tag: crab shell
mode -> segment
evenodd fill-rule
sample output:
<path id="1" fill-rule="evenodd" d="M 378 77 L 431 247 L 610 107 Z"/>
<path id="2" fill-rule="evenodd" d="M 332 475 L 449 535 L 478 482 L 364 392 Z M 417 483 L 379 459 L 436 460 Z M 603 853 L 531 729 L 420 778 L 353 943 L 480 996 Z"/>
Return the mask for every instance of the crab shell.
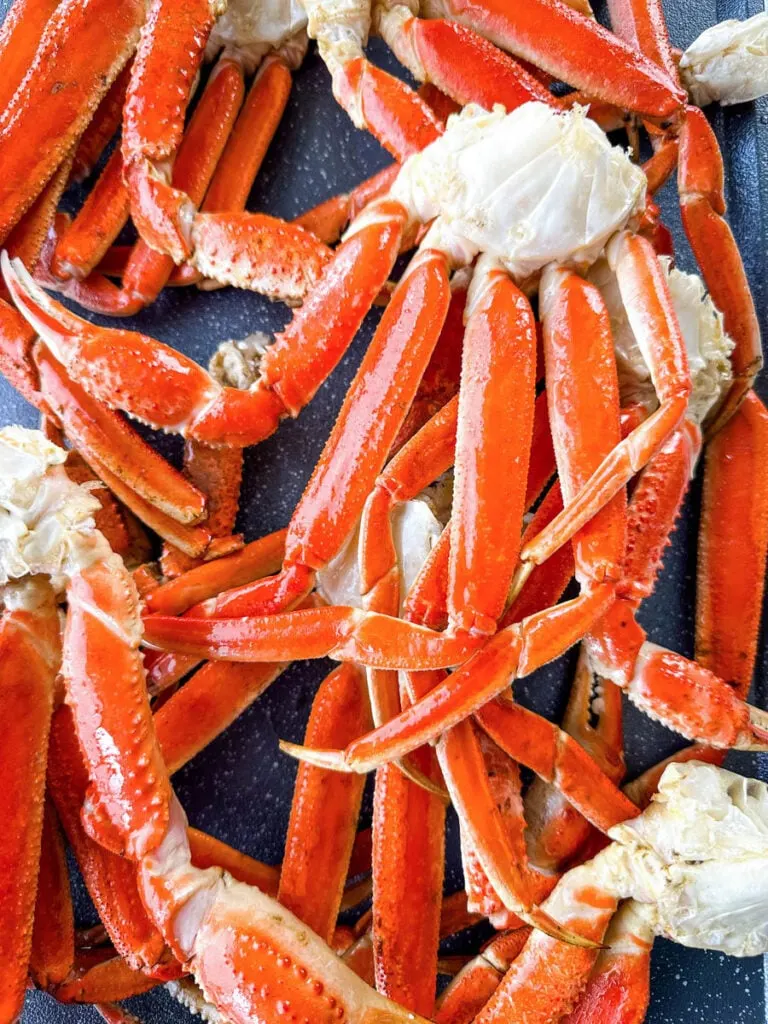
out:
<path id="1" fill-rule="evenodd" d="M 449 118 L 445 134 L 406 161 L 390 192 L 422 223 L 439 217 L 424 245 L 434 244 L 448 252 L 457 265 L 468 264 L 479 251 L 499 261 L 516 280 L 525 281 L 550 263 L 584 267 L 597 260 L 611 236 L 623 228 L 645 204 L 646 176 L 621 148 L 612 146 L 607 137 L 579 105 L 563 113 L 543 103 L 529 101 L 507 115 L 500 106 L 490 113 L 473 104 Z"/>
<path id="2" fill-rule="evenodd" d="M 750 101 L 768 93 L 768 13 L 761 12 L 744 21 L 727 20 L 704 31 L 683 53 L 679 66 L 684 86 L 697 106 L 704 106 L 715 101 L 728 105 Z"/>

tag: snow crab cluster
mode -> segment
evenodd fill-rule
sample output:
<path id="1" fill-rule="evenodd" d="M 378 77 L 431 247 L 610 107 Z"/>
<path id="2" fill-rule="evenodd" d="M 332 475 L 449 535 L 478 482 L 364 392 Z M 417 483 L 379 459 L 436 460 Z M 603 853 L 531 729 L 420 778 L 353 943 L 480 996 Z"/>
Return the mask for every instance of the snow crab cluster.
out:
<path id="1" fill-rule="evenodd" d="M 3 912 L 0 1024 L 17 1018 L 28 979 L 64 1001 L 94 1002 L 109 1021 L 125 1019 L 117 1002 L 162 982 L 208 1020 L 480 1023 L 643 1020 L 649 999 L 648 960 L 655 935 L 740 956 L 767 952 L 768 789 L 720 767 L 728 749 L 768 750 L 768 713 L 746 702 L 755 660 L 768 544 L 768 414 L 751 386 L 762 362 L 758 319 L 724 206 L 722 157 L 699 102 L 741 102 L 768 91 L 767 16 L 714 27 L 681 55 L 671 48 L 657 2 L 610 4 L 614 34 L 598 25 L 587 4 L 531 0 L 519 12 L 493 0 L 216 2 L 110 2 L 114 31 L 103 32 L 104 0 L 16 0 L 0 37 L 4 108 L 0 116 L 2 275 L 0 370 L 42 414 L 42 430 L 0 429 L 0 704 L 7 724 Z M 188 826 L 169 779 L 296 660 L 330 657 L 341 663 L 318 688 L 303 745 L 282 744 L 300 763 L 282 867 L 273 869 Z M 396 157 L 394 166 L 289 224 L 244 208 L 309 34 L 329 69 L 335 98 Z M 244 447 L 260 442 L 311 401 L 378 300 L 386 308 L 288 528 L 247 544 L 234 531 Z M 110 314 L 135 313 L 169 283 L 248 287 L 297 306 L 282 333 L 222 344 L 208 371 L 149 335 L 90 323 L 50 293 Z M 706 439 L 695 661 L 652 643 L 638 621 Z M 622 694 L 692 744 L 623 788 Z M 581 642 L 580 660 L 562 728 L 516 702 L 512 684 Z M 652 195 L 676 169 L 683 225 L 703 276 L 680 272 Z M 123 136 L 74 221 L 55 211 L 68 179 L 90 167 L 120 124 Z M 63 838 L 65 834 L 104 928 L 79 938 L 73 926 Z M 439 939 L 485 917 L 499 933 L 474 961 L 440 962 Z M 458 812 L 466 893 L 442 899 L 446 804 Z M 423 85 L 417 92 L 369 63 L 363 47 L 373 30 Z M 184 472 L 173 469 L 131 426 L 132 419 L 185 437 Z M 645 127 L 654 153 L 642 167 L 605 132 Z M 372 831 L 356 833 L 365 775 L 376 772 Z M 201 61 L 218 58 L 185 128 L 185 113 Z M 338 915 L 371 893 L 374 905 L 350 930 Z M 128 255 L 112 245 L 130 215 L 140 237 Z M 415 249 L 396 285 L 390 281 L 398 255 Z M 456 976 L 435 1005 L 437 970 Z M 576 88 L 563 100 L 549 86 L 558 79 Z"/>

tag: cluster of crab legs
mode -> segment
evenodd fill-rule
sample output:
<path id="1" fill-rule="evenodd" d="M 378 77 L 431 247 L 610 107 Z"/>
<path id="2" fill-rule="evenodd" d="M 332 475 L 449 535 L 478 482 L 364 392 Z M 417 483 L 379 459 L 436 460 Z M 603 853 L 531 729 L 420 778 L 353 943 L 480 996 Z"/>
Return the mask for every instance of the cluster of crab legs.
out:
<path id="1" fill-rule="evenodd" d="M 11 719 L 25 724 L 15 746 L 20 793 L 8 910 L 16 916 L 3 1016 L 17 1012 L 27 974 L 62 997 L 105 1002 L 190 971 L 226 1019 L 394 1020 L 433 1015 L 438 938 L 457 923 L 440 922 L 445 789 L 459 814 L 470 911 L 491 917 L 504 934 L 452 984 L 437 1013 L 440 1020 L 554 1019 L 605 1010 L 605 985 L 614 985 L 642 1019 L 653 929 L 632 904 L 611 925 L 620 936 L 635 935 L 635 954 L 597 950 L 617 901 L 603 894 L 599 925 L 579 913 L 564 921 L 540 905 L 564 867 L 597 848 L 595 835 L 635 816 L 658 776 L 628 797 L 617 788 L 622 773 L 619 690 L 692 741 L 692 757 L 715 759 L 730 746 L 762 748 L 768 738 L 765 715 L 743 703 L 754 659 L 768 521 L 760 469 L 767 415 L 749 387 L 760 363 L 759 332 L 741 261 L 723 214 L 722 163 L 708 122 L 684 97 L 656 9 L 639 3 L 613 14 L 619 39 L 564 5 L 535 3 L 513 16 L 489 4 L 413 12 L 401 5 L 377 5 L 373 24 L 408 67 L 459 103 L 506 109 L 490 116 L 472 107 L 444 128 L 451 102 L 426 89 L 421 97 L 368 63 L 362 54 L 364 28 L 339 34 L 331 4 L 304 5 L 340 101 L 405 164 L 291 226 L 241 210 L 265 146 L 252 138 L 263 107 L 242 102 L 242 71 L 226 48 L 181 142 L 185 102 L 215 14 L 163 3 L 119 5 L 124 35 L 102 38 L 104 64 L 56 45 L 62 31 L 87 30 L 98 3 L 21 4 L 3 39 L 20 64 L 4 117 L 6 247 L 42 280 L 95 309 L 131 312 L 170 281 L 209 277 L 304 303 L 262 357 L 248 390 L 223 386 L 189 360 L 144 335 L 95 327 L 67 310 L 7 258 L 0 359 L 5 373 L 42 411 L 49 436 L 70 441 L 69 472 L 108 484 L 97 519 L 113 549 L 142 562 L 141 521 L 194 563 L 166 557 L 164 583 L 142 566 L 133 580 L 92 531 L 65 572 L 68 615 L 62 666 L 68 705 L 57 706 L 58 620 L 52 595 L 36 578 L 8 586 L 4 624 Z M 601 155 L 611 148 L 500 46 L 580 88 L 601 118 L 638 114 L 658 137 L 646 180 L 657 188 L 677 163 L 684 225 L 727 336 L 731 368 L 704 405 L 696 391 L 667 276 L 654 247 L 667 244 L 654 207 L 628 169 L 627 192 L 595 237 L 550 253 L 538 261 L 455 229 L 466 209 L 448 209 L 438 174 L 465 145 L 502 142 L 518 126 L 577 133 Z M 256 698 L 290 660 L 330 655 L 343 663 L 319 689 L 305 741 L 286 851 L 274 905 L 275 873 L 186 827 L 166 779 Z M 388 280 L 397 255 L 420 237 L 419 249 L 391 298 L 288 531 L 244 547 L 232 535 L 238 449 L 263 439 L 308 402 L 342 356 Z M 634 613 L 650 592 L 700 446 L 702 427 L 714 435 L 708 451 L 696 663 L 648 643 Z M 451 519 L 405 593 L 391 518 L 454 465 Z M 372 856 L 374 902 L 369 931 L 353 937 L 337 928 L 366 770 L 377 769 Z M 509 685 L 584 638 L 585 648 L 565 732 L 513 702 Z M 79 134 L 107 138 L 127 89 L 122 144 L 72 225 L 54 214 Z M 599 286 L 579 274 L 602 253 L 652 382 L 622 411 L 610 311 Z M 74 953 L 54 806 L 112 944 Z M 312 591 L 358 527 L 360 607 L 323 603 Z M 173 472 L 135 433 L 120 412 L 187 437 L 187 476 Z M 130 212 L 141 236 L 114 286 L 101 262 Z M 27 111 L 61 76 L 77 86 L 37 127 Z M 150 693 L 162 693 L 151 716 L 140 658 L 137 584 L 145 602 L 144 639 L 169 654 L 145 656 Z M 562 972 L 561 1003 L 540 1006 L 535 970 L 549 971 L 554 955 Z M 524 833 L 518 762 L 540 777 L 527 796 L 532 842 Z M 366 204 L 333 254 L 306 227 L 332 242 L 360 199 Z M 602 675 L 599 728 L 590 727 L 593 672 Z M 274 55 L 250 93 L 262 88 L 287 65 Z M 350 971 L 290 917 L 343 950 Z M 401 1007 L 377 999 L 354 979 L 355 969 Z M 526 295 L 539 274 L 539 326 Z M 557 604 L 574 574 L 582 592 Z M 51 804 L 43 805 L 46 748 Z M 739 556 L 721 560 L 722 548 L 739 542 Z M 512 175 L 501 159 L 494 188 Z M 734 515 L 750 524 L 734 541 Z M 115 78 L 136 47 L 131 74 Z M 226 502 L 220 467 L 230 467 Z"/>

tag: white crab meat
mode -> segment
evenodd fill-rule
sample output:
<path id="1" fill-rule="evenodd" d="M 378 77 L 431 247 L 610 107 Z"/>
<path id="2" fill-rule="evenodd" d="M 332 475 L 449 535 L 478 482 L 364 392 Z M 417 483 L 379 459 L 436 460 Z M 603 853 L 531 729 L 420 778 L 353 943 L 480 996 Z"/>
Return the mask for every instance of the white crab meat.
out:
<path id="1" fill-rule="evenodd" d="M 732 379 L 730 355 L 735 345 L 724 330 L 723 317 L 712 301 L 699 275 L 686 273 L 672 267 L 669 257 L 658 257 L 667 278 L 672 300 L 686 347 L 693 388 L 687 415 L 700 425 L 728 388 Z M 615 276 L 606 260 L 601 260 L 590 269 L 589 278 L 601 291 L 610 316 L 623 402 L 648 400 L 653 394 L 648 365 L 627 317 Z"/>
<path id="2" fill-rule="evenodd" d="M 405 163 L 392 188 L 392 195 L 406 206 L 415 218 L 425 223 L 439 217 L 431 231 L 431 241 L 447 251 L 457 265 L 466 265 L 481 251 L 498 260 L 516 280 L 523 281 L 552 262 L 584 267 L 598 258 L 610 237 L 623 228 L 645 203 L 646 177 L 622 149 L 614 146 L 580 106 L 562 113 L 543 103 L 529 101 L 507 115 L 499 106 L 491 114 L 472 104 L 450 117 L 444 134 Z"/>
<path id="3" fill-rule="evenodd" d="M 416 499 L 397 505 L 392 514 L 392 528 L 401 576 L 401 599 L 408 592 L 443 528 L 426 501 Z M 361 586 L 358 559 L 359 530 L 355 530 L 342 549 L 317 576 L 317 591 L 332 605 L 362 607 Z"/>
<path id="4" fill-rule="evenodd" d="M 223 386 L 246 390 L 258 384 L 260 377 L 260 368 L 261 360 L 272 340 L 270 336 L 262 332 L 255 332 L 240 340 L 227 340 L 220 343 L 209 361 L 208 370 L 212 377 Z"/>
<path id="5" fill-rule="evenodd" d="M 303 5 L 296 0 L 229 0 L 226 11 L 215 23 L 206 48 L 206 59 L 211 60 L 222 50 L 240 61 L 246 74 L 252 74 L 270 51 L 280 51 L 292 67 L 297 67 L 303 58 L 306 48 L 306 38 L 304 33 L 307 23 L 307 17 Z"/>
<path id="6" fill-rule="evenodd" d="M 670 764 L 662 774 L 657 795 L 641 816 L 613 828 L 608 834 L 616 842 L 594 861 L 604 858 L 626 875 L 620 884 L 621 894 L 650 906 L 656 932 L 684 945 L 718 950 L 735 956 L 750 956 L 768 952 L 768 785 L 704 763 Z"/>
<path id="7" fill-rule="evenodd" d="M 701 107 L 716 101 L 724 105 L 746 102 L 768 94 L 768 13 L 763 11 L 744 21 L 727 20 L 704 31 L 683 53 L 679 66 L 682 80 L 693 101 Z"/>
<path id="8" fill-rule="evenodd" d="M 93 559 L 110 555 L 108 545 L 95 526 L 93 516 L 100 506 L 87 487 L 73 483 L 67 476 L 63 466 L 68 453 L 47 440 L 40 431 L 11 426 L 0 430 L 0 584 L 34 574 L 44 574 L 56 578 L 70 575 L 74 568 L 81 567 Z"/>

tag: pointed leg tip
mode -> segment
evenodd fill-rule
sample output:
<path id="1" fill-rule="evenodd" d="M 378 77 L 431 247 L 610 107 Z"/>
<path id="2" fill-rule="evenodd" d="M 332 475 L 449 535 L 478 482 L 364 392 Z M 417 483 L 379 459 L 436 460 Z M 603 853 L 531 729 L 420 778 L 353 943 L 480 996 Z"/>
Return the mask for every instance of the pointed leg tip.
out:
<path id="1" fill-rule="evenodd" d="M 535 907 L 519 916 L 533 927 L 543 932 L 552 938 L 577 947 L 600 950 L 601 944 L 568 929 L 555 920 L 539 907 Z"/>
<path id="2" fill-rule="evenodd" d="M 749 705 L 749 713 L 752 738 L 753 742 L 750 744 L 749 749 L 763 752 L 768 751 L 768 711 Z"/>
<path id="3" fill-rule="evenodd" d="M 279 749 L 284 753 L 298 760 L 312 765 L 316 767 L 342 772 L 350 773 L 355 770 L 345 763 L 343 750 L 311 748 L 284 740 L 279 740 Z"/>

